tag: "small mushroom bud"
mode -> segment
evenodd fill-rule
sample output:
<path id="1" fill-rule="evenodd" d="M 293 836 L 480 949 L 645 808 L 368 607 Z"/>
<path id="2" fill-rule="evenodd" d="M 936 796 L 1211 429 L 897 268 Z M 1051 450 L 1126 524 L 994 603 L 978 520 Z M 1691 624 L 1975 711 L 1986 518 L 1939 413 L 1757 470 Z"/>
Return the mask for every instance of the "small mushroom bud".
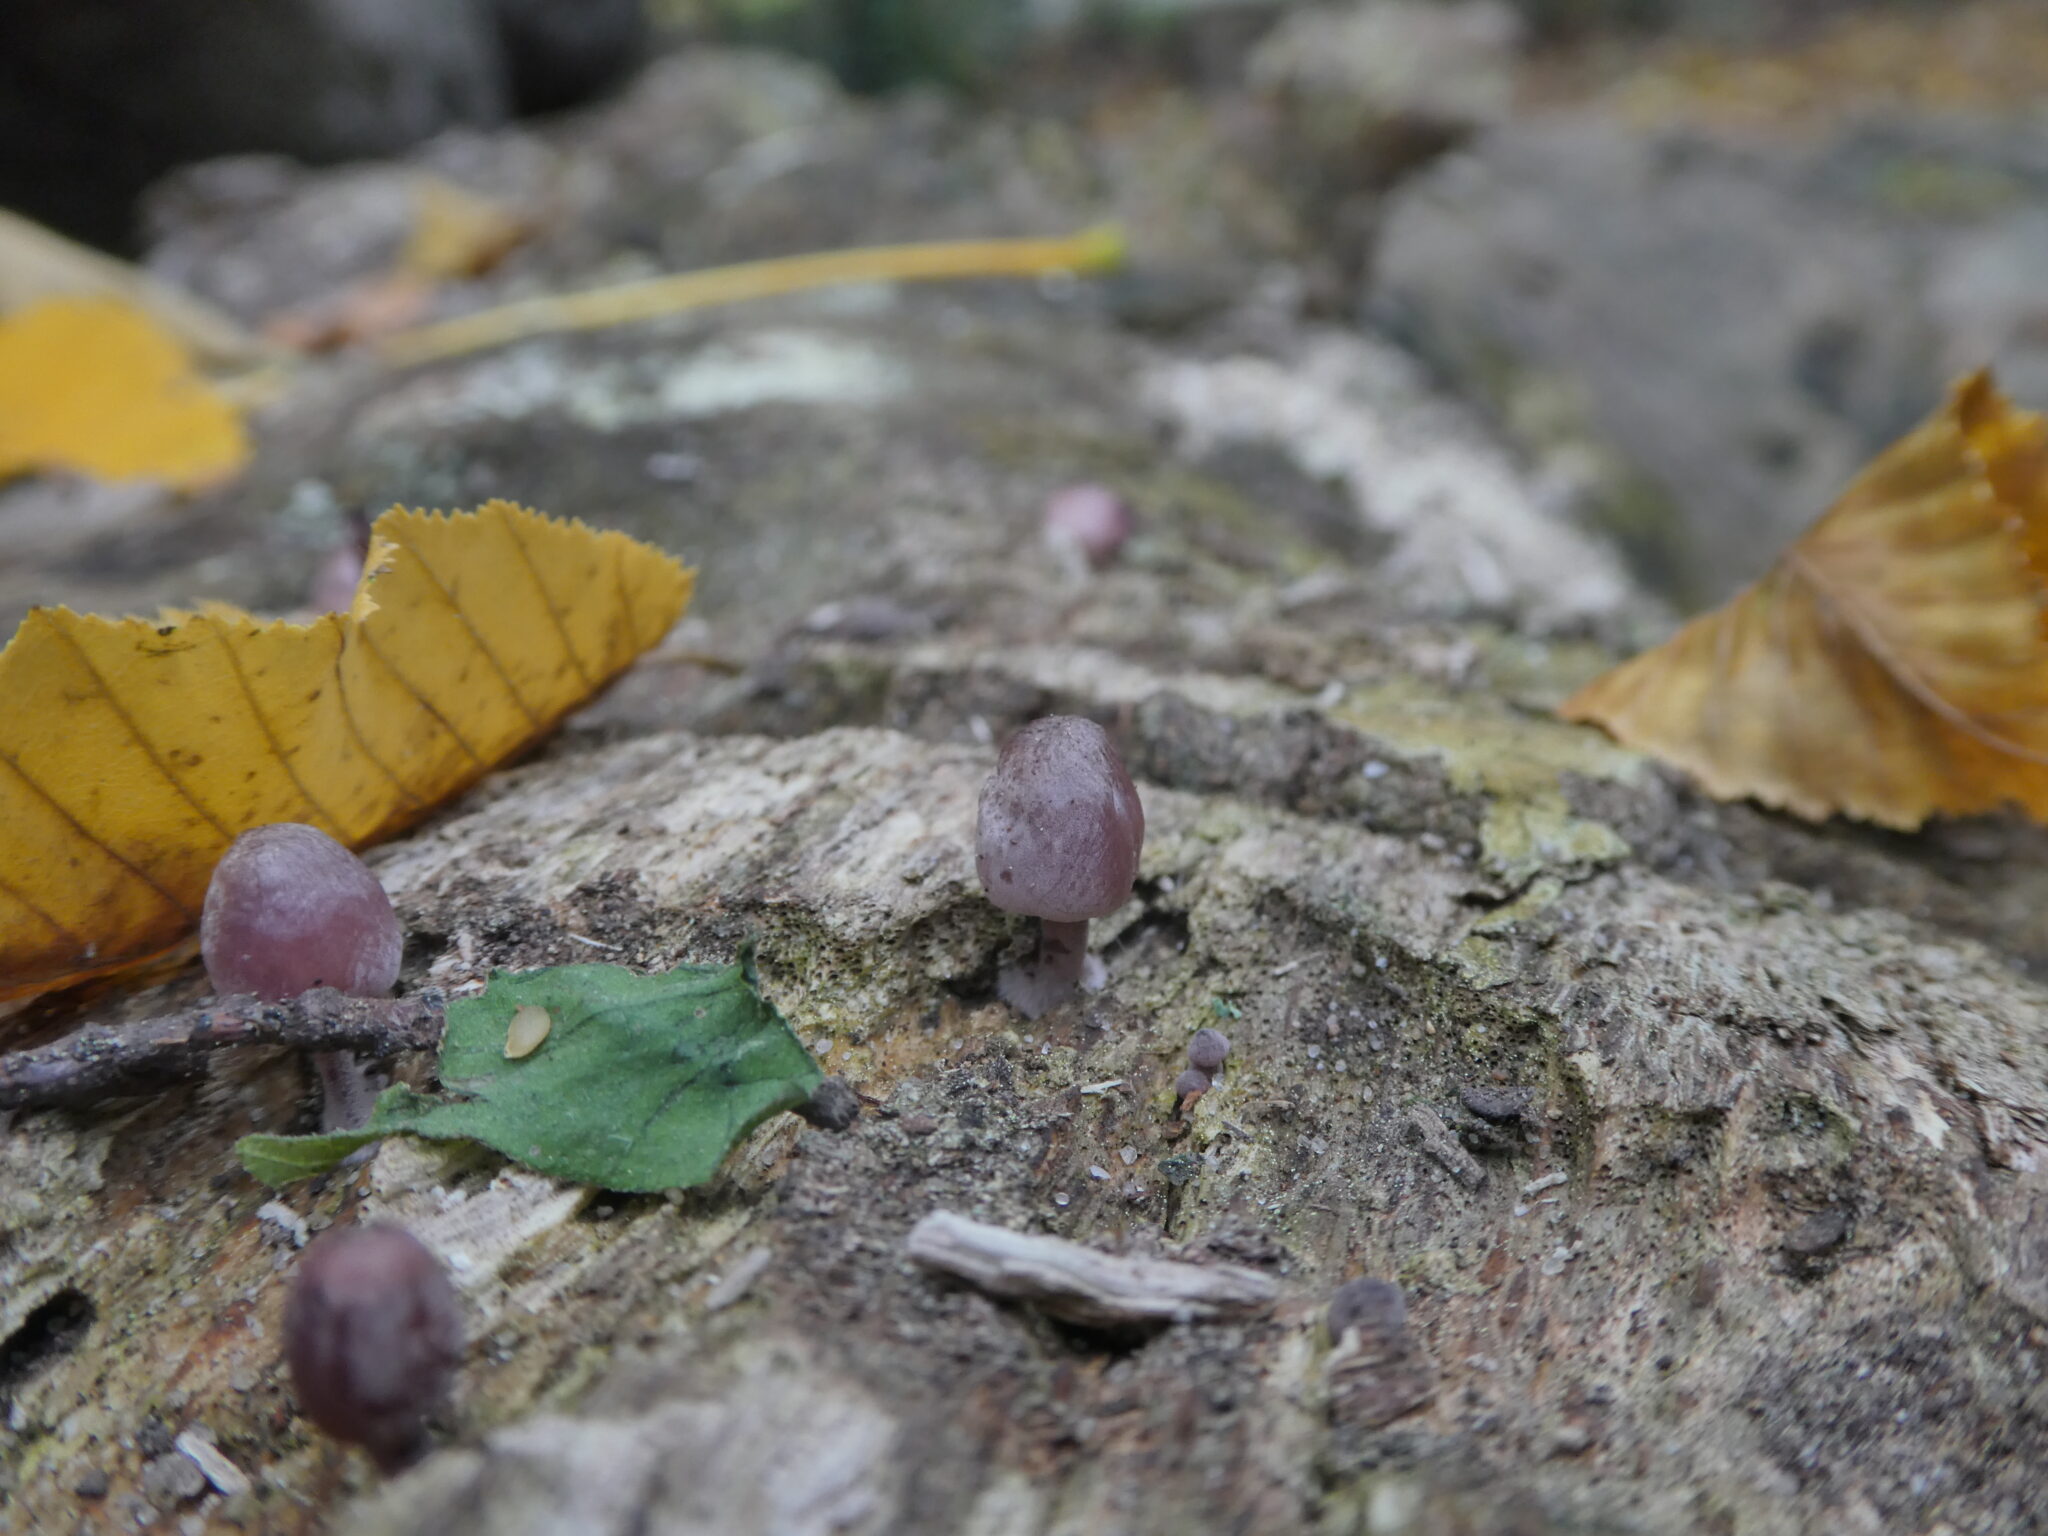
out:
<path id="1" fill-rule="evenodd" d="M 1128 501 L 1111 489 L 1098 483 L 1080 483 L 1056 491 L 1045 503 L 1043 518 L 1045 536 L 1057 551 L 1074 553 L 1088 565 L 1099 569 L 1111 562 L 1134 531 L 1135 521 Z"/>
<path id="2" fill-rule="evenodd" d="M 201 951 L 209 980 L 220 995 L 251 993 L 266 1001 L 284 1000 L 321 985 L 366 998 L 388 994 L 397 979 L 403 944 L 402 931 L 387 894 L 367 867 L 351 851 L 317 828 L 295 822 L 257 827 L 238 836 L 213 871 L 201 918 Z M 327 1052 L 315 1056 L 326 1097 L 325 1123 L 329 1129 L 359 1126 L 369 1117 L 369 1094 L 350 1052 Z"/>
<path id="3" fill-rule="evenodd" d="M 1180 1073 L 1173 1084 L 1176 1101 L 1176 1113 L 1183 1113 L 1193 1102 L 1213 1086 L 1211 1078 L 1202 1071 L 1190 1069 Z"/>
<path id="4" fill-rule="evenodd" d="M 284 1316 L 284 1350 L 300 1411 L 335 1439 L 363 1446 L 387 1476 L 411 1465 L 426 1449 L 425 1422 L 443 1403 L 464 1343 L 460 1303 L 440 1261 L 416 1238 L 400 1227 L 374 1225 L 331 1232 L 314 1241 L 300 1261 Z"/>
<path id="5" fill-rule="evenodd" d="M 1187 1048 L 1187 1058 L 1193 1068 L 1211 1076 L 1221 1069 L 1229 1053 L 1229 1041 L 1222 1033 L 1212 1028 L 1201 1028 L 1191 1039 Z"/>
<path id="6" fill-rule="evenodd" d="M 1089 920 L 1111 914 L 1130 897 L 1144 836 L 1144 811 L 1135 788 L 1107 735 L 1095 723 L 1075 717 L 1049 716 L 1027 724 L 1005 746 L 981 794 L 978 809 L 977 872 L 988 897 L 1001 909 L 1041 918 L 1040 947 L 1032 962 L 1005 968 L 998 981 L 998 993 L 1028 1018 L 1036 1018 L 1065 999 L 1081 978 Z"/>
<path id="7" fill-rule="evenodd" d="M 1333 1341 L 1341 1341 L 1346 1333 L 1354 1330 L 1388 1336 L 1398 1332 L 1405 1324 L 1407 1313 L 1405 1297 L 1397 1285 L 1379 1278 L 1361 1277 L 1347 1282 L 1335 1292 L 1328 1307 L 1327 1324 Z"/>

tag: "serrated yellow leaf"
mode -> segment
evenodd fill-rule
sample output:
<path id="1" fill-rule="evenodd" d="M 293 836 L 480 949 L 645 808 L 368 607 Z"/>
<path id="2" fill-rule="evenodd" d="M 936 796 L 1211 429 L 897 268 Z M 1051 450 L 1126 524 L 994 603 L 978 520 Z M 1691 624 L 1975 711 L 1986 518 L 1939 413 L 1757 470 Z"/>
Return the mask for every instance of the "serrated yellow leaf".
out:
<path id="1" fill-rule="evenodd" d="M 0 656 L 0 997 L 32 993 L 144 959 L 176 943 L 195 924 L 214 863 L 239 831 L 276 820 L 312 823 L 355 848 L 389 837 L 533 742 L 663 637 L 688 602 L 694 574 L 660 551 L 627 537 L 494 502 L 474 513 L 387 512 L 375 525 L 369 561 L 351 611 L 303 623 L 264 620 L 224 607 L 147 622 L 36 608 Z"/>
<path id="2" fill-rule="evenodd" d="M 248 456 L 248 441 L 238 411 L 198 375 L 184 346 L 150 316 L 121 299 L 106 297 L 44 299 L 0 319 L 0 481 L 36 470 L 66 470 L 108 479 L 149 478 L 184 486 L 202 485 L 239 469 Z"/>

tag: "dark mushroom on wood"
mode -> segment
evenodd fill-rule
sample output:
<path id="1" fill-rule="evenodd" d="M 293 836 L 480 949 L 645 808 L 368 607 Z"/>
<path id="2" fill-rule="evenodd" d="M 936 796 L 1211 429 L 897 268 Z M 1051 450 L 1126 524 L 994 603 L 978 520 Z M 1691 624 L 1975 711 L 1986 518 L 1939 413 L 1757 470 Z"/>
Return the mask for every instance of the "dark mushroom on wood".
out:
<path id="1" fill-rule="evenodd" d="M 1107 735 L 1093 721 L 1055 715 L 1029 723 L 1005 745 L 979 799 L 977 869 L 983 888 L 998 907 L 1041 919 L 1040 945 L 1033 960 L 1003 968 L 998 993 L 1028 1018 L 1036 1018 L 1068 997 L 1081 978 L 1087 950 L 1087 923 L 1116 911 L 1130 896 L 1144 839 L 1145 818 L 1137 791 Z"/>
<path id="2" fill-rule="evenodd" d="M 373 1225 L 331 1232 L 315 1240 L 299 1263 L 284 1316 L 284 1351 L 299 1409 L 330 1436 L 365 1448 L 387 1476 L 411 1464 L 426 1449 L 425 1422 L 442 1405 L 463 1347 L 463 1322 L 455 1291 L 439 1259 L 409 1232 L 397 1226 Z"/>

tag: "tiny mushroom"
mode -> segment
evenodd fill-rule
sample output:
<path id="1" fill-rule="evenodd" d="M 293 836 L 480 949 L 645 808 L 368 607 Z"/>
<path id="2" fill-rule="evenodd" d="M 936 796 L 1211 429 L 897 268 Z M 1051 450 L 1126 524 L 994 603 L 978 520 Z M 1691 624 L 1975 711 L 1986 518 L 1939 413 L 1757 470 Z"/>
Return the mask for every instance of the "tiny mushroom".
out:
<path id="1" fill-rule="evenodd" d="M 1045 538 L 1061 553 L 1071 552 L 1090 567 L 1101 568 L 1111 562 L 1134 531 L 1135 521 L 1129 502 L 1109 487 L 1096 483 L 1077 483 L 1054 492 L 1046 502 L 1043 515 Z"/>
<path id="2" fill-rule="evenodd" d="M 252 994 L 265 1001 L 279 1001 L 325 985 L 360 998 L 389 995 L 399 972 L 404 937 L 388 896 L 373 874 L 353 852 L 317 828 L 295 822 L 259 826 L 238 836 L 213 871 L 201 916 L 201 953 L 209 980 L 219 995 Z M 368 1120 L 371 1096 L 351 1052 L 318 1052 L 314 1059 L 325 1092 L 324 1124 L 327 1129 L 353 1128 Z"/>
<path id="3" fill-rule="evenodd" d="M 1212 1077 L 1221 1068 L 1228 1056 L 1230 1045 L 1228 1038 L 1219 1031 L 1207 1027 L 1197 1030 L 1187 1046 L 1187 1059 L 1194 1069 Z"/>
<path id="4" fill-rule="evenodd" d="M 284 1313 L 284 1351 L 300 1411 L 334 1438 L 363 1446 L 387 1476 L 412 1464 L 426 1448 L 425 1422 L 442 1404 L 463 1348 L 463 1321 L 455 1291 L 440 1261 L 413 1234 L 397 1226 L 372 1225 L 332 1231 L 317 1239 L 300 1260 Z"/>
<path id="5" fill-rule="evenodd" d="M 979 799 L 976 864 L 982 886 L 997 907 L 1041 919 L 1040 945 L 1034 960 L 1005 967 L 998 980 L 998 993 L 1028 1018 L 1036 1018 L 1067 998 L 1082 976 L 1089 920 L 1111 914 L 1129 898 L 1136 877 L 1145 828 L 1144 810 L 1132 781 L 1105 732 L 1090 720 L 1052 715 L 1027 724 L 1004 747 Z"/>
<path id="6" fill-rule="evenodd" d="M 1173 1086 L 1176 1113 L 1184 1113 L 1193 1102 L 1213 1086 L 1212 1079 L 1204 1072 L 1191 1068 L 1180 1073 Z"/>
<path id="7" fill-rule="evenodd" d="M 366 565 L 371 535 L 370 521 L 360 510 L 350 513 L 345 536 L 323 556 L 309 581 L 306 605 L 316 612 L 349 612 Z"/>

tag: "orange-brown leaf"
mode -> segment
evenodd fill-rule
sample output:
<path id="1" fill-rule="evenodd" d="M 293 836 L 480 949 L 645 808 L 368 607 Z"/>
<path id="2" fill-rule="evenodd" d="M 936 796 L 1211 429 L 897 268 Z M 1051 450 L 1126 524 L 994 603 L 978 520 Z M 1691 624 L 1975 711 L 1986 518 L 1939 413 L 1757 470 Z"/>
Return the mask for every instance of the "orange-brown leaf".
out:
<path id="1" fill-rule="evenodd" d="M 1982 812 L 2010 804 L 2048 821 L 2048 623 L 2044 623 L 2044 572 L 2048 572 L 2048 423 L 2011 407 L 1981 372 L 1959 383 L 1939 413 L 1880 456 L 1762 580 L 1721 609 L 1692 622 L 1669 641 L 1594 681 L 1562 706 L 1565 718 L 1598 723 L 1624 743 L 1683 768 L 1718 798 L 1750 797 L 1814 820 L 1840 813 L 1898 828 L 1915 828 L 1933 814 Z"/>
<path id="2" fill-rule="evenodd" d="M 214 863 L 240 830 L 278 820 L 309 822 L 357 848 L 395 833 L 527 746 L 660 639 L 687 604 L 693 573 L 636 540 L 498 503 L 455 516 L 392 509 L 379 520 L 353 610 L 303 624 L 260 620 L 225 607 L 151 622 L 34 609 L 0 657 L 0 997 L 39 991 L 150 956 L 177 942 L 195 922 Z"/>
<path id="3" fill-rule="evenodd" d="M 108 479 L 151 478 L 186 487 L 203 484 L 234 472 L 247 458 L 248 446 L 239 413 L 197 374 L 183 345 L 151 317 L 119 298 L 66 297 L 41 300 L 0 319 L 0 481 L 36 470 L 67 470 Z"/>

